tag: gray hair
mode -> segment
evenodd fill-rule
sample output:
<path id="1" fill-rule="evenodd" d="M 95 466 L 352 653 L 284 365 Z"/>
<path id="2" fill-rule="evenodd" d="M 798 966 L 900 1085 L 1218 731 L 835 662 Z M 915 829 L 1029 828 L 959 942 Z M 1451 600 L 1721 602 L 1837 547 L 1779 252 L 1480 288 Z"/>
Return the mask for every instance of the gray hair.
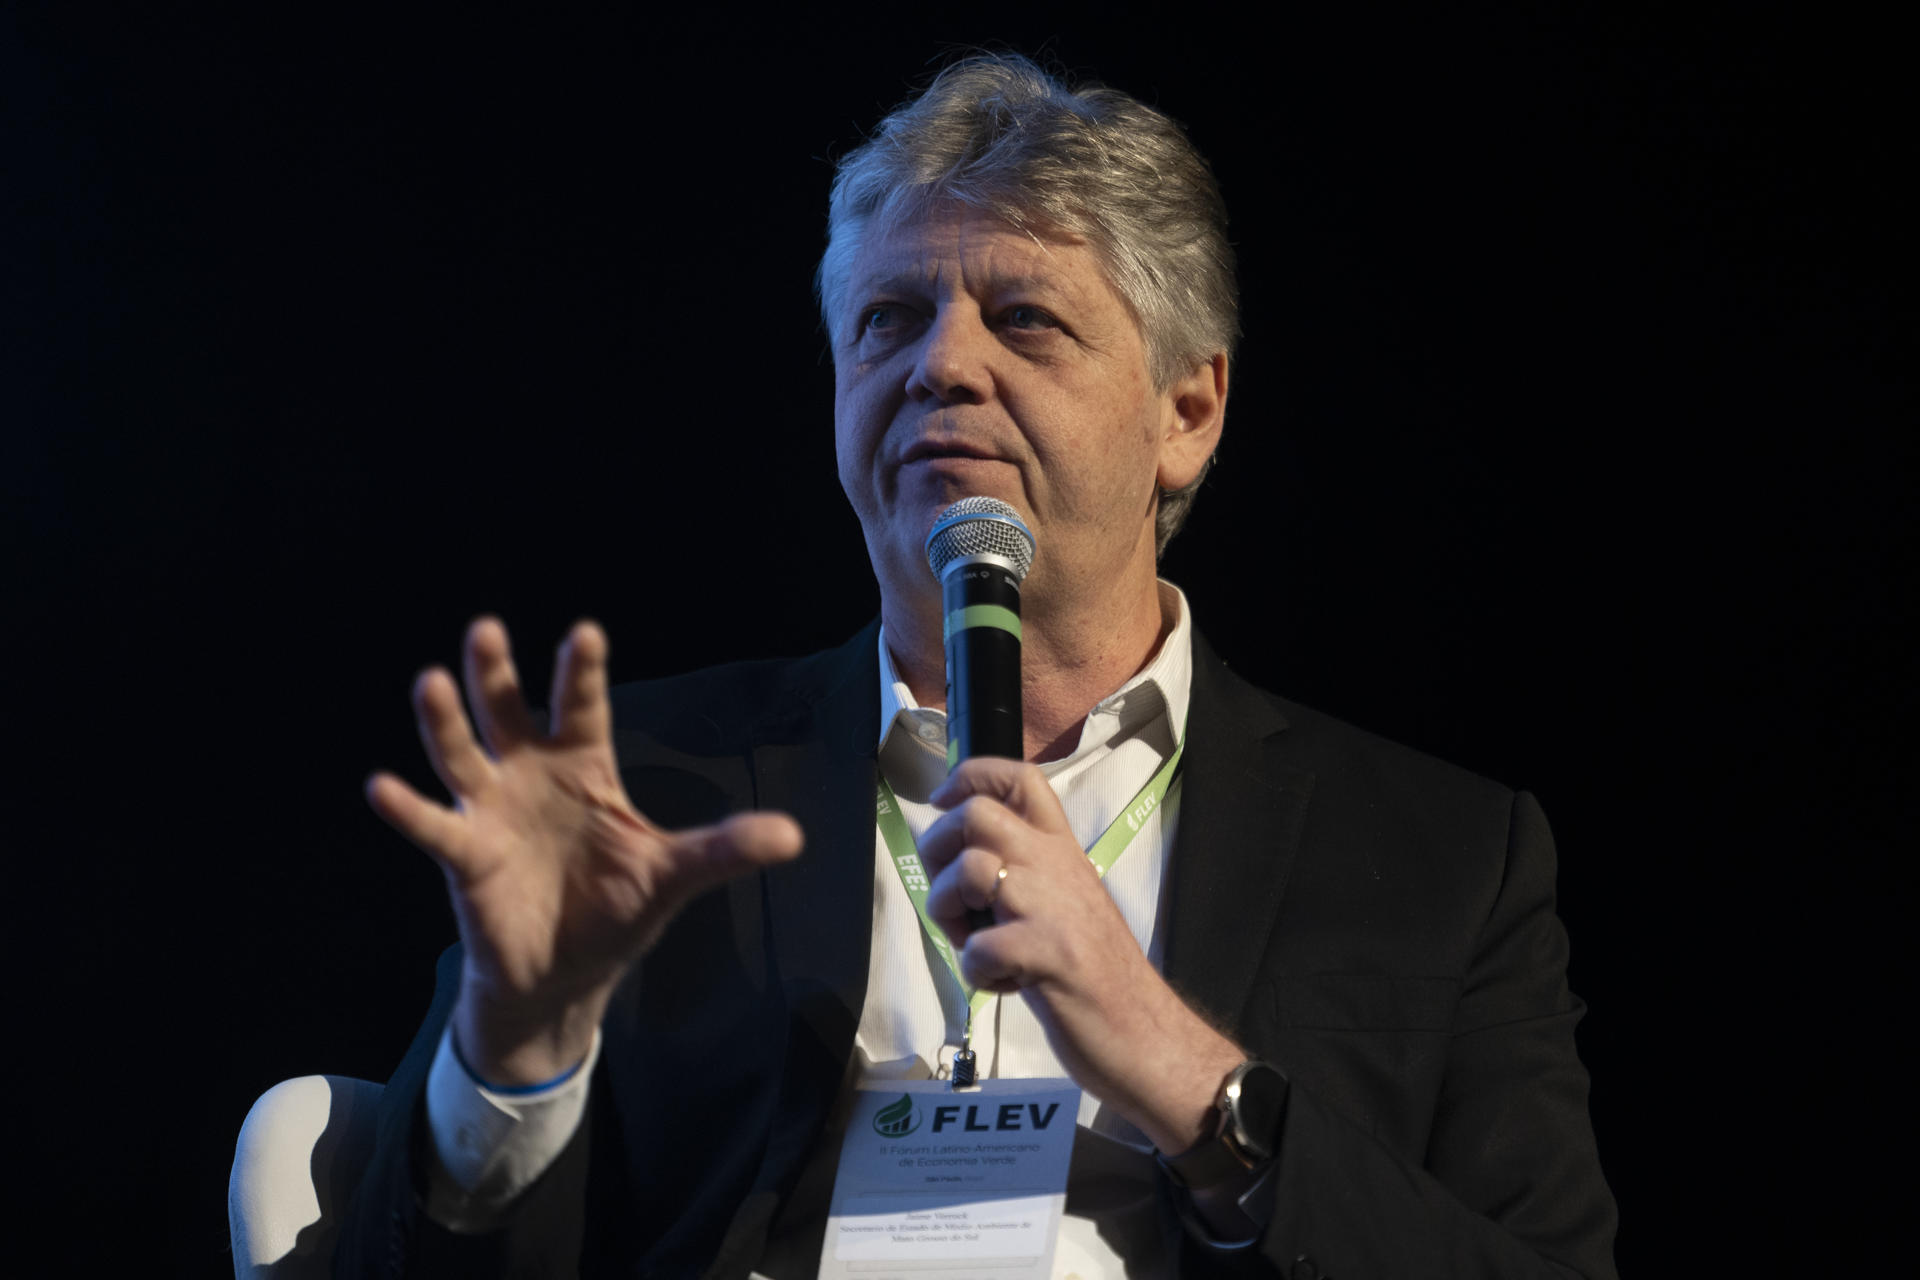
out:
<path id="1" fill-rule="evenodd" d="M 1141 329 L 1154 386 L 1162 391 L 1219 353 L 1231 353 L 1239 334 L 1234 255 L 1225 233 L 1226 210 L 1211 169 L 1175 121 L 1124 93 L 1092 82 L 1069 88 L 1023 56 L 996 54 L 969 57 L 945 67 L 924 91 L 886 116 L 869 139 L 839 161 L 830 199 L 828 243 L 814 280 L 824 322 L 837 348 L 852 264 L 867 232 L 908 221 L 940 203 L 954 202 L 986 212 L 1031 235 L 1069 235 L 1086 242 Z M 1156 516 L 1156 553 L 1161 553 L 1185 519 L 1211 458 L 1190 485 L 1161 493 Z"/>

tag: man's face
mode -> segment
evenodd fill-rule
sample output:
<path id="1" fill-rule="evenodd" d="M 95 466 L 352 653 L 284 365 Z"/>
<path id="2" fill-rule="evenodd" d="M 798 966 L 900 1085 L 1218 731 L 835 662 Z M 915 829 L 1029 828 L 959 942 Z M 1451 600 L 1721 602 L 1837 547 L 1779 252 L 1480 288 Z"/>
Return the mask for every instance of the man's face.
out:
<path id="1" fill-rule="evenodd" d="M 1035 239 L 982 212 L 951 207 L 869 239 L 853 262 L 842 315 L 836 317 L 836 445 L 840 480 L 861 521 L 876 574 L 889 599 L 938 599 L 922 546 L 937 513 L 962 496 L 985 495 L 1006 501 L 1022 514 L 1038 540 L 1036 562 L 1023 594 L 1044 600 L 1049 592 L 1080 596 L 1153 563 L 1152 512 L 1163 447 L 1177 420 L 1173 394 L 1154 392 L 1140 330 L 1084 242 Z"/>

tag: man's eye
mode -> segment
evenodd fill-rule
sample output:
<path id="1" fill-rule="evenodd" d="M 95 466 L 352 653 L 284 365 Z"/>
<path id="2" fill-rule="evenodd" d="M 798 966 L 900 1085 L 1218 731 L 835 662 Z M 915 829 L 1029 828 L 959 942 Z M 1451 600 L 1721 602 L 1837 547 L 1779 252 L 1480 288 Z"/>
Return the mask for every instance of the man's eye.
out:
<path id="1" fill-rule="evenodd" d="M 1009 327 L 1020 329 L 1031 329 L 1055 326 L 1056 322 L 1051 315 L 1039 307 L 1022 304 L 1009 309 L 1004 316 Z"/>
<path id="2" fill-rule="evenodd" d="M 866 309 L 861 316 L 861 330 L 879 330 L 891 327 L 898 323 L 897 309 L 889 305 L 877 305 Z"/>

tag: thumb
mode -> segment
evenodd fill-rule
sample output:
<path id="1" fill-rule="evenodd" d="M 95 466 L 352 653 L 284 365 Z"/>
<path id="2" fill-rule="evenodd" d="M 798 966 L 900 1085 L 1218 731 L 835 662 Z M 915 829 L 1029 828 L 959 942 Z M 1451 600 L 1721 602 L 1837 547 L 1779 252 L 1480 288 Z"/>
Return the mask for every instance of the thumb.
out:
<path id="1" fill-rule="evenodd" d="M 718 884 L 740 874 L 794 859 L 803 849 L 804 836 L 800 825 L 788 814 L 773 812 L 751 812 L 734 815 L 714 825 L 682 832 L 676 841 L 676 862 L 697 891 Z"/>

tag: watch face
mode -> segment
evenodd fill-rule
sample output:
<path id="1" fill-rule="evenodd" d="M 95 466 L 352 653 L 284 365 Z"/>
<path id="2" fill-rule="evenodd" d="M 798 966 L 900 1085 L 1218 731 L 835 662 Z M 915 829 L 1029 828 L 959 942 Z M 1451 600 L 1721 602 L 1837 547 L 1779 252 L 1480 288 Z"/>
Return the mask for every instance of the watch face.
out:
<path id="1" fill-rule="evenodd" d="M 1238 1082 L 1236 1095 L 1227 1111 L 1227 1131 L 1233 1143 L 1247 1157 L 1256 1162 L 1270 1160 L 1276 1148 L 1288 1089 L 1288 1080 L 1277 1069 L 1262 1063 L 1253 1063 L 1243 1072 Z"/>

